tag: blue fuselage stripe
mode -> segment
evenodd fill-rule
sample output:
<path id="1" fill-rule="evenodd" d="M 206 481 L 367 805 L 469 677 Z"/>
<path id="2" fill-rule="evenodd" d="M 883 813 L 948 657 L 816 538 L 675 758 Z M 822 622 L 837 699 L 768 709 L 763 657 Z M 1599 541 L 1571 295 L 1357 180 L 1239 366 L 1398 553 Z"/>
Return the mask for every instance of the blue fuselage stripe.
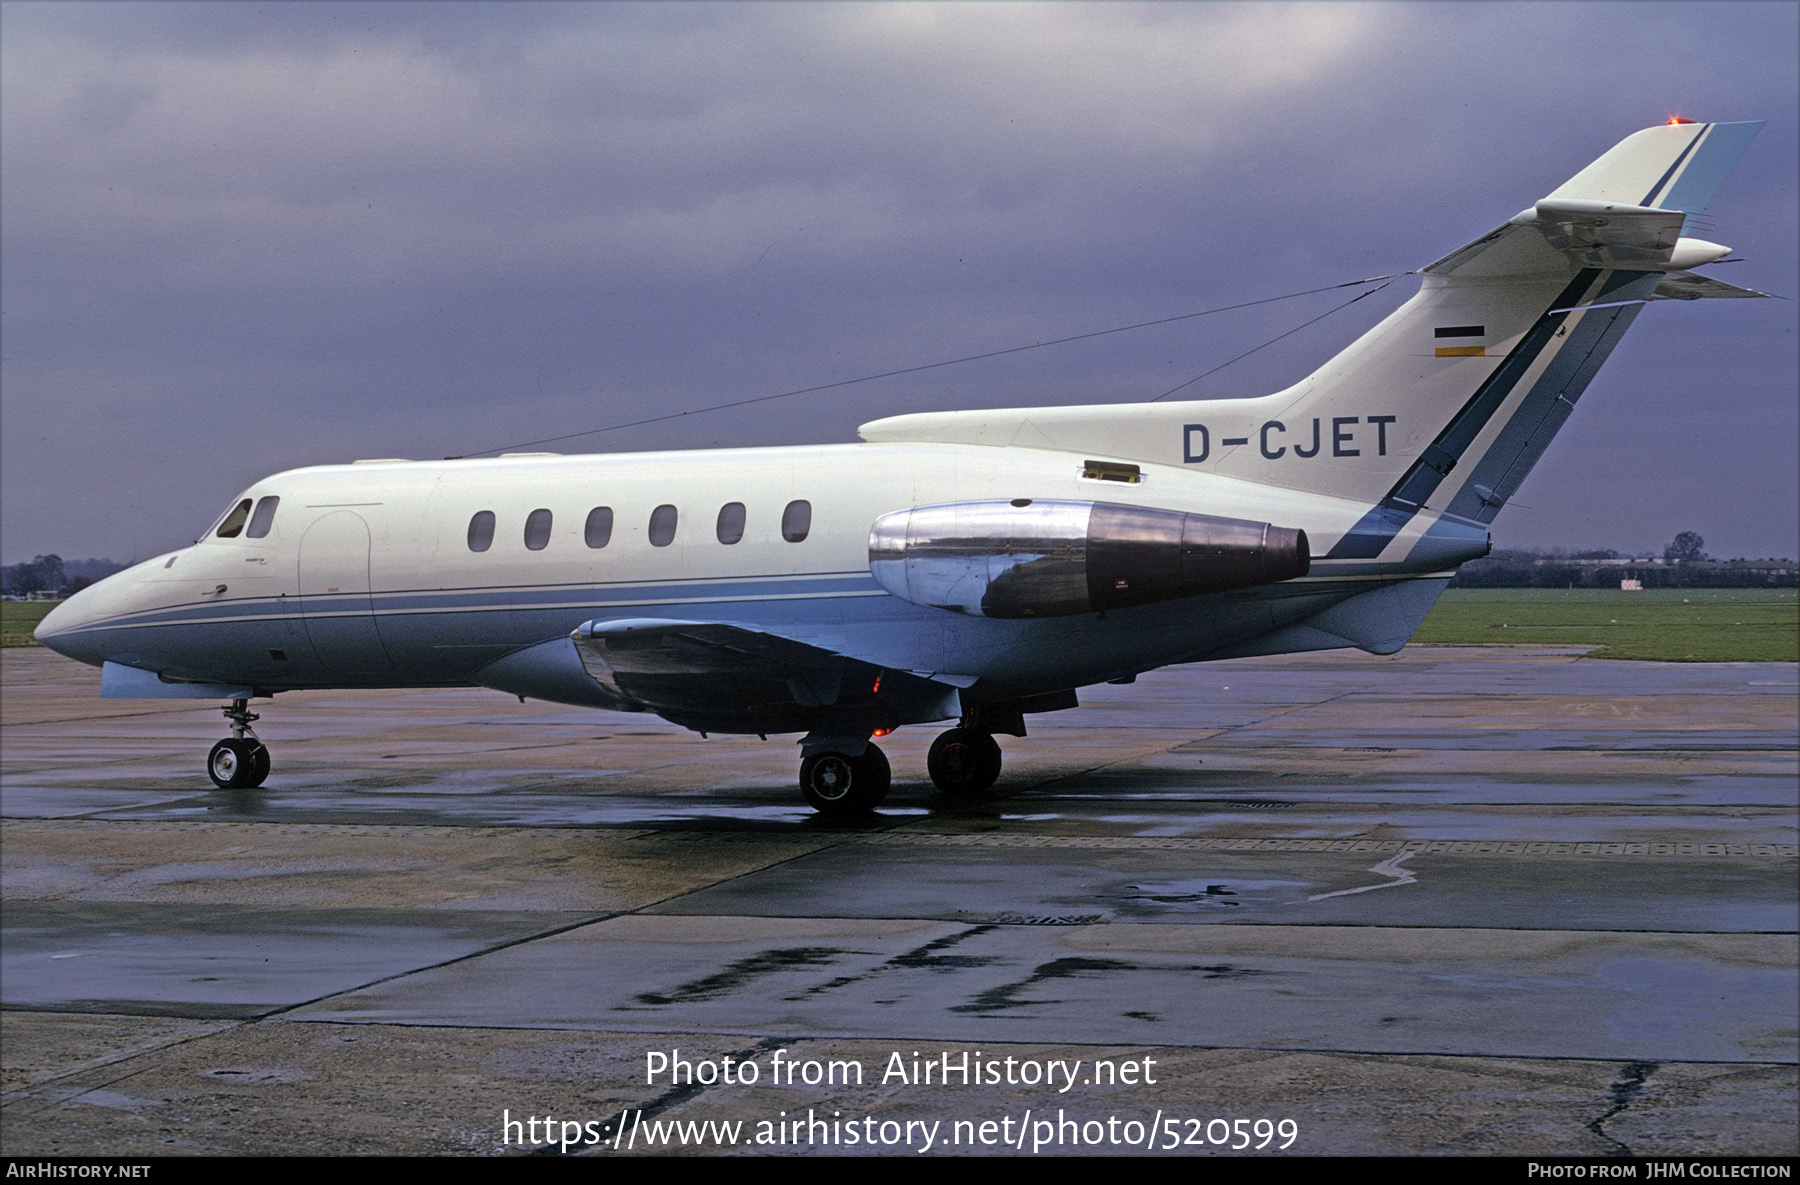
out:
<path id="1" fill-rule="evenodd" d="M 249 597 L 218 602 L 195 602 L 89 622 L 72 633 L 223 621 L 371 615 L 383 618 L 423 613 L 500 612 L 587 605 L 601 611 L 647 604 L 713 603 L 744 600 L 792 600 L 844 596 L 887 595 L 868 574 L 828 573 L 764 578 L 705 579 L 673 582 L 620 583 L 430 590 L 299 596 L 288 595 Z"/>
<path id="2" fill-rule="evenodd" d="M 1367 559 L 1377 557 L 1437 490 L 1551 341 L 1568 314 L 1550 311 L 1577 303 L 1601 273 L 1599 269 L 1583 269 L 1547 307 L 1536 323 L 1475 392 L 1382 500 L 1373 507 L 1334 545 L 1324 559 Z"/>

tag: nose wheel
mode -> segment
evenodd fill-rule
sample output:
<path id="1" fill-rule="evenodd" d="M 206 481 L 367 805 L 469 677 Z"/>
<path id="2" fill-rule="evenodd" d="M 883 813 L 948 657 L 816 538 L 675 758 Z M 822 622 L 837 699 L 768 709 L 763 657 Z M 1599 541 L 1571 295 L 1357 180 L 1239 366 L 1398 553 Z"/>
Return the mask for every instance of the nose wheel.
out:
<path id="1" fill-rule="evenodd" d="M 990 733 L 960 727 L 946 731 L 933 742 L 927 757 L 927 770 L 934 784 L 949 798 L 960 800 L 977 798 L 993 786 L 1002 768 L 1002 752 Z"/>
<path id="2" fill-rule="evenodd" d="M 237 699 L 221 710 L 231 724 L 233 736 L 218 742 L 209 753 L 206 765 L 209 778 L 220 789 L 244 789 L 261 786 L 270 771 L 271 763 L 267 747 L 255 736 L 251 724 L 260 717 L 248 711 L 248 700 Z"/>
<path id="3" fill-rule="evenodd" d="M 821 813 L 833 817 L 846 817 L 865 814 L 875 809 L 886 796 L 891 782 L 891 769 L 885 755 L 877 746 L 870 743 L 859 757 L 832 751 L 813 753 L 802 761 L 799 782 L 802 795 L 809 804 Z"/>

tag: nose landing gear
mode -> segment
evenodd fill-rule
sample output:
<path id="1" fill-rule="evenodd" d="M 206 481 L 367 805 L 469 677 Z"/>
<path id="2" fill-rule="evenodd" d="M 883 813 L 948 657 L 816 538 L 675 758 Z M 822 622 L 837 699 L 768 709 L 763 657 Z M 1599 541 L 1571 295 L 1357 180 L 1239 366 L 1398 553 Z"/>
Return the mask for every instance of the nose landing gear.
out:
<path id="1" fill-rule="evenodd" d="M 214 784 L 221 789 L 241 789 L 259 787 L 269 774 L 271 763 L 267 748 L 255 735 L 251 725 L 260 716 L 248 711 L 248 699 L 235 699 L 221 711 L 231 723 L 232 737 L 219 741 L 212 749 L 207 758 L 207 772 Z"/>

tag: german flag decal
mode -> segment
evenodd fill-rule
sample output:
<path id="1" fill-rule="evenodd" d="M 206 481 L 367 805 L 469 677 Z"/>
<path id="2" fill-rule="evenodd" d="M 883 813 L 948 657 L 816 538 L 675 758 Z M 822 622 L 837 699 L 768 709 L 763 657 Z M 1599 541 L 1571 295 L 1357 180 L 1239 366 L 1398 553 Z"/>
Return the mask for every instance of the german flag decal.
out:
<path id="1" fill-rule="evenodd" d="M 1437 326 L 1434 331 L 1435 339 L 1478 338 L 1485 335 L 1485 325 Z M 1478 345 L 1466 346 L 1438 346 L 1435 352 L 1436 357 L 1485 357 L 1485 347 Z"/>

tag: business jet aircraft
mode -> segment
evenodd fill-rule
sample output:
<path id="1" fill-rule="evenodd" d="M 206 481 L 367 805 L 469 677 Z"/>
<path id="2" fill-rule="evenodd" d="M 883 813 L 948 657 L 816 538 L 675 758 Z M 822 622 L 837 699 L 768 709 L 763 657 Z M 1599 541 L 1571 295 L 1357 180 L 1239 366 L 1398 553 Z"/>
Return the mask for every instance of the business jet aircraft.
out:
<path id="1" fill-rule="evenodd" d="M 1488 525 L 1513 494 L 1646 301 L 1762 295 L 1692 273 L 1729 248 L 1680 235 L 1687 216 L 1703 209 L 1762 124 L 1674 121 L 1633 134 L 1532 207 L 1424 269 L 1418 294 L 1298 385 L 1255 399 L 908 414 L 863 424 L 860 444 L 617 455 L 520 454 L 436 462 L 374 460 L 290 470 L 254 484 L 195 545 L 146 562 L 80 592 L 43 619 L 36 637 L 53 650 L 103 668 L 103 696 L 225 699 L 231 735 L 213 747 L 206 769 L 218 787 L 260 786 L 271 767 L 249 701 L 291 689 L 474 686 L 566 704 L 653 713 L 700 732 L 803 733 L 800 792 L 820 812 L 849 815 L 874 808 L 888 790 L 890 768 L 872 738 L 904 725 L 957 720 L 930 748 L 929 776 L 949 796 L 982 794 L 1001 771 L 996 732 L 1024 737 L 1026 715 L 1076 706 L 1076 689 L 1176 663 L 1346 647 L 1387 655 L 1402 647 L 1460 564 L 1490 551 Z"/>

